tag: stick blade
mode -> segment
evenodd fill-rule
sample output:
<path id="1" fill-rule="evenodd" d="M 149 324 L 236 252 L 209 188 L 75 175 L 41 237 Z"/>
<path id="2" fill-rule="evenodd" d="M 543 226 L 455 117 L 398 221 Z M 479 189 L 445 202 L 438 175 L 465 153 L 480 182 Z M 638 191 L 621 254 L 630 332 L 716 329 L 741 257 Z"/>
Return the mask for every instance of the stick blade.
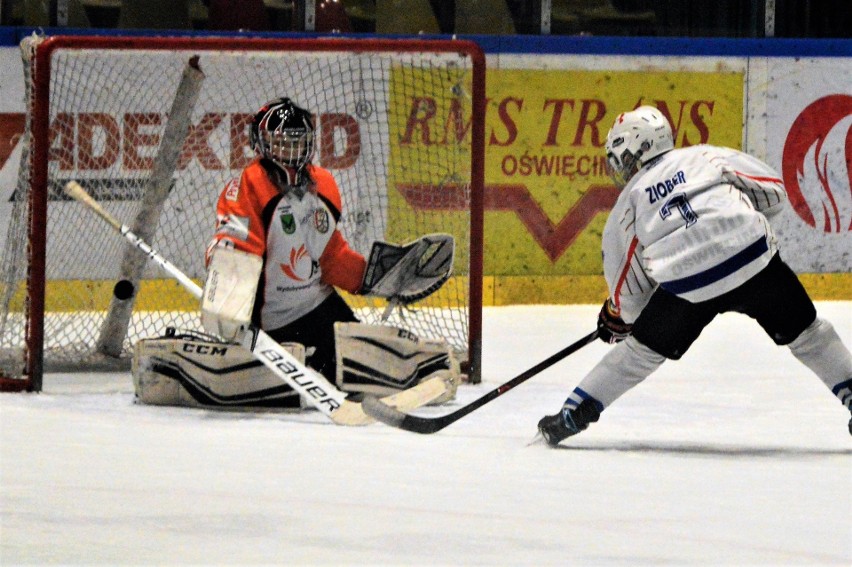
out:
<path id="1" fill-rule="evenodd" d="M 336 424 L 350 426 L 364 426 L 374 423 L 374 419 L 363 411 L 361 404 L 346 400 L 328 416 Z"/>
<path id="2" fill-rule="evenodd" d="M 447 390 L 447 383 L 441 377 L 435 377 L 424 381 L 413 387 L 376 400 L 376 404 L 381 406 L 404 417 L 405 413 L 425 405 L 441 397 Z M 350 425 L 354 426 L 369 425 L 378 420 L 368 413 L 362 403 L 356 403 L 345 400 L 343 404 L 331 414 L 331 420 L 340 425 Z"/>
<path id="3" fill-rule="evenodd" d="M 374 396 L 368 395 L 361 401 L 364 412 L 380 422 L 392 427 L 411 432 L 423 434 L 429 434 L 437 432 L 453 422 L 452 415 L 430 418 L 411 415 L 390 406 Z"/>
<path id="4" fill-rule="evenodd" d="M 382 402 L 380 399 L 373 395 L 368 394 L 362 399 L 361 404 L 365 413 L 380 422 L 393 427 L 400 428 L 407 414 Z"/>

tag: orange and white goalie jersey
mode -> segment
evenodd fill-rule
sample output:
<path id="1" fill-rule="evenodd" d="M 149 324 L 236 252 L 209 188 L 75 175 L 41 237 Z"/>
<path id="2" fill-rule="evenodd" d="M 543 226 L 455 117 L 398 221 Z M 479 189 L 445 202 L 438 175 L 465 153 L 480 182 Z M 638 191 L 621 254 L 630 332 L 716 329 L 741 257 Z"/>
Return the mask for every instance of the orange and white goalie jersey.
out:
<path id="1" fill-rule="evenodd" d="M 255 306 L 255 324 L 266 330 L 274 330 L 293 322 L 313 310 L 331 294 L 335 286 L 355 294 L 359 290 L 366 264 L 364 257 L 349 246 L 337 227 L 341 212 L 341 199 L 338 187 L 330 172 L 317 166 L 306 166 L 314 186 L 300 195 L 295 191 L 281 193 L 270 180 L 260 160 L 256 159 L 244 169 L 239 180 L 230 181 L 220 195 L 217 206 L 217 224 L 215 236 L 208 249 L 207 261 L 216 246 L 229 246 L 264 258 L 264 265 Z"/>
<path id="2" fill-rule="evenodd" d="M 641 169 L 624 188 L 610 214 L 603 233 L 604 272 L 612 299 L 626 322 L 634 321 L 658 285 L 672 293 L 693 302 L 708 300 L 736 288 L 763 269 L 777 250 L 776 240 L 768 219 L 785 207 L 786 195 L 780 176 L 766 164 L 742 152 L 728 148 L 700 145 L 667 152 Z"/>

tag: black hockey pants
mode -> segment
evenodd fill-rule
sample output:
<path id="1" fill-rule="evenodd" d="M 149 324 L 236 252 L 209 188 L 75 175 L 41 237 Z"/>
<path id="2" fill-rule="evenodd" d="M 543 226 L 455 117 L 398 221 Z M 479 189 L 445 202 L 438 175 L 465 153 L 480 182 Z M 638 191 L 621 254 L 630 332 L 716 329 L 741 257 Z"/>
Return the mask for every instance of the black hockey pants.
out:
<path id="1" fill-rule="evenodd" d="M 725 312 L 740 312 L 756 320 L 777 345 L 786 345 L 796 339 L 816 318 L 816 310 L 810 298 L 794 272 L 776 254 L 763 270 L 739 287 L 713 299 L 704 302 L 692 303 L 660 288 L 652 296 L 633 326 L 633 337 L 656 352 L 670 359 L 679 359 L 716 315 Z"/>

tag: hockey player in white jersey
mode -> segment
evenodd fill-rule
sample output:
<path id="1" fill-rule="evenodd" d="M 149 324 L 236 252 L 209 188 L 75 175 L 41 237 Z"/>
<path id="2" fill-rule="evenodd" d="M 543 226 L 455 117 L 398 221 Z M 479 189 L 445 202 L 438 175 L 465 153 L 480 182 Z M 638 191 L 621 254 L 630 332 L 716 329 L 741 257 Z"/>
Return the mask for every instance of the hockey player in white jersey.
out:
<path id="1" fill-rule="evenodd" d="M 741 312 L 756 320 L 777 345 L 787 345 L 794 356 L 813 371 L 847 408 L 852 408 L 852 356 L 829 322 L 818 317 L 812 301 L 792 270 L 782 261 L 770 221 L 787 205 L 786 193 L 780 176 L 763 162 L 737 150 L 706 145 L 675 149 L 670 124 L 656 108 L 645 106 L 618 115 L 605 143 L 608 172 L 622 191 L 609 216 L 602 238 L 604 273 L 610 293 L 598 316 L 598 337 L 617 345 L 584 377 L 568 397 L 559 412 L 541 419 L 537 428 L 551 447 L 597 422 L 602 411 L 661 366 L 666 358 L 678 360 L 715 316 L 724 312 Z"/>

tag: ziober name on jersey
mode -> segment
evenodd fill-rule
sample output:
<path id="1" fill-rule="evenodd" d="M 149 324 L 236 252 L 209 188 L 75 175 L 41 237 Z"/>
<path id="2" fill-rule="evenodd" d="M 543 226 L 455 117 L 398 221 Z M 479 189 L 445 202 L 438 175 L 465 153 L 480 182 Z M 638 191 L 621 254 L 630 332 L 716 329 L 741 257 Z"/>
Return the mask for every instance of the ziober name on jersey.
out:
<path id="1" fill-rule="evenodd" d="M 676 173 L 672 178 L 647 187 L 643 190 L 648 194 L 649 199 L 649 203 L 654 203 L 671 193 L 677 185 L 685 183 L 685 173 L 681 170 Z"/>

